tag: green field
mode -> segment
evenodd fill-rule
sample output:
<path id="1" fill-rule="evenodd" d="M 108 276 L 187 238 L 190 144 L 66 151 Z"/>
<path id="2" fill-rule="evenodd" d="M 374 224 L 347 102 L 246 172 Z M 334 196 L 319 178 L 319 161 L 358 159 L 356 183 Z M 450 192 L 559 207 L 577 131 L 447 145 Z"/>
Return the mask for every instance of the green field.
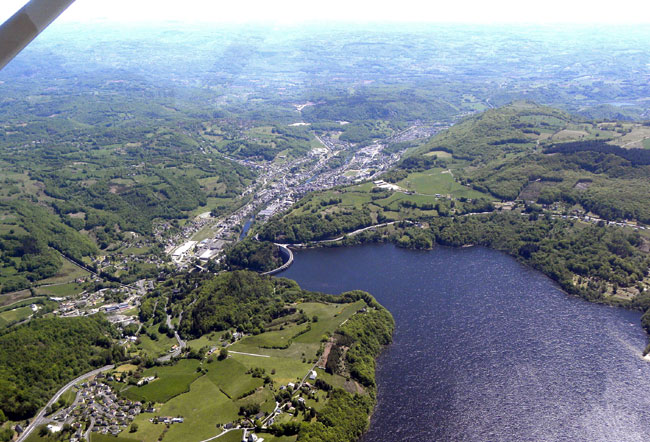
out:
<path id="1" fill-rule="evenodd" d="M 193 348 L 199 349 L 207 346 L 209 348 L 219 345 L 216 335 L 210 336 L 212 335 L 205 335 L 199 338 L 187 341 L 187 346 Z"/>
<path id="2" fill-rule="evenodd" d="M 150 337 L 143 333 L 139 336 L 140 343 L 138 344 L 137 348 L 147 355 L 154 357 L 160 356 L 168 353 L 168 352 L 177 342 L 175 338 L 171 338 L 164 334 L 157 333 L 158 325 L 153 325 L 148 327 L 147 331 L 152 331 L 158 336 L 158 340 L 152 340 Z"/>
<path id="3" fill-rule="evenodd" d="M 160 424 L 154 424 L 149 421 L 154 415 L 147 413 L 140 413 L 132 422 L 138 426 L 138 432 L 131 433 L 128 427 L 123 430 L 120 434 L 120 437 L 132 438 L 141 442 L 154 442 L 159 440 L 159 438 L 163 432 L 165 426 Z"/>
<path id="4" fill-rule="evenodd" d="M 111 435 L 107 435 L 95 433 L 91 433 L 90 442 L 134 442 L 139 439 L 134 439 L 123 436 L 116 437 Z"/>
<path id="5" fill-rule="evenodd" d="M 281 330 L 270 331 L 259 335 L 247 337 L 242 340 L 242 345 L 255 346 L 261 348 L 267 348 L 278 347 L 288 345 L 294 336 L 304 333 L 308 328 L 308 324 L 303 324 L 299 325 L 294 325 L 288 326 Z"/>
<path id="6" fill-rule="evenodd" d="M 254 378 L 249 374 L 245 373 L 248 368 L 233 358 L 229 358 L 222 361 L 216 361 L 207 365 L 209 369 L 207 377 L 211 382 L 232 399 L 237 399 L 244 394 L 259 387 L 264 383 L 260 378 Z"/>
<path id="7" fill-rule="evenodd" d="M 156 375 L 160 378 L 143 387 L 130 387 L 122 393 L 133 400 L 157 402 L 155 416 L 183 416 L 185 420 L 182 424 L 170 425 L 164 436 L 164 440 L 173 442 L 198 441 L 215 436 L 221 432 L 219 426 L 237 420 L 240 407 L 249 404 L 258 404 L 262 412 L 269 413 L 275 408 L 275 394 L 279 386 L 301 381 L 313 366 L 323 337 L 332 333 L 345 321 L 367 304 L 363 301 L 347 304 L 332 304 L 321 302 L 295 303 L 296 312 L 272 323 L 277 328 L 281 323 L 285 328 L 247 337 L 228 347 L 230 355 L 224 360 L 219 360 L 213 356 L 202 361 L 182 359 L 172 366 L 153 367 L 144 371 L 141 376 Z M 156 442 L 163 432 L 164 426 L 150 422 L 152 414 L 144 413 L 135 418 L 139 430 L 134 434 L 123 431 L 124 436 L 147 442 Z M 194 348 L 217 345 L 217 336 L 213 333 L 188 342 Z M 339 375 L 332 375 L 319 370 L 319 377 L 336 387 L 343 387 L 346 379 Z M 294 442 L 296 437 L 274 437 L 268 434 L 260 434 L 266 440 L 282 442 Z M 217 440 L 240 440 L 240 432 L 230 432 Z M 282 345 L 292 338 L 292 343 L 288 349 L 270 349 L 261 347 Z M 321 392 L 320 402 L 314 405 L 321 409 L 326 402 L 326 394 Z M 251 369 L 264 370 L 261 377 L 252 377 Z M 309 318 L 308 322 L 299 325 L 295 323 L 304 316 Z M 266 376 L 271 378 L 273 384 L 263 384 Z M 237 354 L 232 351 L 250 352 L 254 355 Z M 202 375 L 196 371 L 199 366 L 206 374 Z"/>
<path id="8" fill-rule="evenodd" d="M 56 276 L 39 281 L 39 284 L 58 284 L 63 283 L 70 282 L 78 278 L 82 278 L 86 277 L 91 274 L 86 271 L 66 260 L 62 260 L 62 265 L 59 271 Z"/>
<path id="9" fill-rule="evenodd" d="M 190 385 L 199 375 L 196 370 L 199 365 L 199 361 L 195 360 L 183 359 L 173 366 L 154 367 L 143 372 L 143 377 L 152 376 L 157 375 L 158 379 L 140 387 L 133 386 L 124 391 L 124 395 L 131 400 L 150 401 L 157 403 L 163 403 L 184 392 L 188 391 Z"/>
<path id="10" fill-rule="evenodd" d="M 309 363 L 303 363 L 300 359 L 293 357 L 274 356 L 266 358 L 239 354 L 232 354 L 230 357 L 245 366 L 250 368 L 255 367 L 263 368 L 268 375 L 275 369 L 275 374 L 271 376 L 276 383 L 285 384 L 288 382 L 294 382 L 298 379 L 301 379 L 309 370 L 313 364 Z"/>
<path id="11" fill-rule="evenodd" d="M 487 195 L 462 185 L 455 181 L 450 171 L 437 168 L 422 172 L 418 172 L 412 173 L 405 179 L 397 183 L 401 187 L 406 188 L 419 194 L 428 195 L 434 195 L 438 194 L 445 195 L 449 195 L 458 198 L 462 197 L 469 198 L 485 198 Z"/>
<path id="12" fill-rule="evenodd" d="M 431 156 L 435 155 L 436 157 L 441 159 L 446 158 L 452 158 L 452 154 L 448 152 L 440 150 L 434 150 L 425 154 L 425 156 Z"/>
<path id="13" fill-rule="evenodd" d="M 265 442 L 294 442 L 297 440 L 297 436 L 274 436 L 269 434 L 263 433 L 259 434 L 258 435 L 258 436 L 263 437 Z"/>
<path id="14" fill-rule="evenodd" d="M 30 290 L 21 290 L 21 291 L 0 295 L 0 307 L 4 307 L 13 305 L 22 300 L 31 299 L 32 295 Z"/>
<path id="15" fill-rule="evenodd" d="M 131 248 L 127 248 L 120 250 L 121 253 L 125 255 L 145 255 L 150 253 L 151 249 L 150 247 L 129 247 Z"/>
<path id="16" fill-rule="evenodd" d="M 192 236 L 191 240 L 196 241 L 201 241 L 204 239 L 210 238 L 215 236 L 215 232 L 212 228 L 213 224 L 214 225 L 213 221 L 202 228 L 198 231 Z"/>
<path id="17" fill-rule="evenodd" d="M 291 358 L 302 361 L 303 357 L 308 361 L 314 359 L 319 348 L 321 340 L 325 334 L 334 330 L 344 321 L 366 304 L 362 301 L 352 304 L 339 304 L 307 303 L 299 304 L 297 308 L 303 309 L 310 320 L 315 314 L 319 318 L 317 322 L 310 322 L 311 329 L 295 338 L 288 349 L 275 349 L 263 348 L 253 343 L 258 342 L 266 342 L 264 335 L 276 332 L 268 332 L 260 335 L 254 340 L 244 339 L 229 347 L 233 350 L 247 353 L 269 355 L 273 358 L 257 358 L 259 363 L 252 366 L 259 366 L 263 368 L 274 368 L 273 361 L 284 358 Z M 284 383 L 292 380 L 294 371 L 284 372 L 282 379 Z M 244 355 L 233 354 L 232 357 L 239 359 L 249 357 Z"/>
<path id="18" fill-rule="evenodd" d="M 186 422 L 172 425 L 165 436 L 165 440 L 174 441 L 197 441 L 217 435 L 220 431 L 215 425 L 230 422 L 237 417 L 238 406 L 227 398 L 205 375 L 192 383 L 188 392 L 175 397 L 156 410 L 155 415 L 164 416 L 183 416 Z M 138 432 L 129 435 L 145 442 L 156 441 L 165 426 L 161 424 L 154 424 L 147 420 L 153 416 L 145 413 L 138 416 L 134 422 L 138 424 Z"/>
<path id="19" fill-rule="evenodd" d="M 82 284 L 72 283 L 65 284 L 60 284 L 49 286 L 36 288 L 36 293 L 57 297 L 66 297 L 73 296 L 82 292 L 84 289 Z"/>
<path id="20" fill-rule="evenodd" d="M 243 435 L 243 431 L 241 430 L 234 430 L 228 432 L 222 436 L 217 439 L 216 440 L 216 441 L 221 442 L 241 442 Z M 268 440 L 265 434 L 264 437 L 265 442 Z"/>
<path id="21" fill-rule="evenodd" d="M 236 419 L 239 407 L 225 396 L 205 375 L 194 382 L 191 386 L 190 392 L 177 397 L 165 404 L 160 410 L 161 415 L 175 416 L 180 415 L 185 418 L 185 423 L 172 425 L 165 437 L 165 441 L 197 441 L 211 437 L 219 433 L 216 424 L 224 424 Z"/>
<path id="22" fill-rule="evenodd" d="M 37 303 L 37 301 L 44 301 L 48 298 L 41 296 L 33 297 L 20 300 L 4 306 L 0 306 L 0 312 L 5 312 L 16 309 L 22 307 L 29 306 L 34 303 Z"/>
<path id="23" fill-rule="evenodd" d="M 133 438 L 132 434 L 117 437 L 107 434 L 91 433 L 90 442 L 142 442 L 140 438 Z M 44 425 L 31 433 L 29 437 L 24 441 L 29 442 L 58 442 L 62 440 L 56 433 L 49 436 L 41 437 L 39 434 L 40 428 L 44 427 Z"/>
<path id="24" fill-rule="evenodd" d="M 24 306 L 26 307 L 22 307 L 0 313 L 0 329 L 6 326 L 26 319 L 32 315 L 33 313 L 32 309 L 28 306 Z"/>
<path id="25" fill-rule="evenodd" d="M 73 403 L 78 391 L 74 386 L 64 392 L 61 396 L 59 400 L 64 400 L 67 407 Z"/>
<path id="26" fill-rule="evenodd" d="M 359 310 L 366 306 L 365 302 L 361 300 L 354 303 L 348 304 L 301 303 L 298 307 L 304 310 L 305 314 L 310 318 L 314 316 L 318 316 L 318 322 L 311 322 L 311 330 L 301 335 L 295 339 L 295 343 L 310 344 L 319 343 L 323 335 L 334 330 Z"/>
<path id="27" fill-rule="evenodd" d="M 54 439 L 47 437 L 41 437 L 39 434 L 40 429 L 46 425 L 42 425 L 33 431 L 32 432 L 26 440 L 25 438 L 25 442 L 50 442 L 54 440 Z"/>

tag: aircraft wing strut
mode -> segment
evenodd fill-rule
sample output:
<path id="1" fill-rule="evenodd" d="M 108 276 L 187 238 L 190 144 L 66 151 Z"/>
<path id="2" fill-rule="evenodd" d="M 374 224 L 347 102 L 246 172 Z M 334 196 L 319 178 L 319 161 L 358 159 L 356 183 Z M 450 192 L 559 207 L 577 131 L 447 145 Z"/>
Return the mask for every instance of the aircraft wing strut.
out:
<path id="1" fill-rule="evenodd" d="M 73 0 L 31 0 L 13 16 L 0 26 L 0 70 L 8 63 L 35 38 L 69 6 L 75 1 Z"/>

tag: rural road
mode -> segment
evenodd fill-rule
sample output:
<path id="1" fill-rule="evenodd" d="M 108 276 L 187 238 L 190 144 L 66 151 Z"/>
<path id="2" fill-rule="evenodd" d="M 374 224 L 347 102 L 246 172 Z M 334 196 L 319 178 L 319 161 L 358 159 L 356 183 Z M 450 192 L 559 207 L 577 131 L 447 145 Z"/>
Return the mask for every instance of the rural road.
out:
<path id="1" fill-rule="evenodd" d="M 267 358 L 271 357 L 269 355 L 265 355 L 250 353 L 240 352 L 229 350 L 229 353 L 244 355 L 258 357 L 262 357 Z"/>
<path id="2" fill-rule="evenodd" d="M 231 431 L 239 430 L 239 427 L 235 428 L 234 428 L 222 431 L 222 432 L 217 435 L 210 438 L 206 439 L 200 442 L 208 442 L 218 438 Z"/>
<path id="3" fill-rule="evenodd" d="M 22 442 L 28 438 L 32 431 L 43 423 L 43 418 L 47 409 L 59 399 L 63 393 L 77 383 L 83 380 L 114 368 L 114 365 L 108 365 L 103 367 L 86 373 L 76 378 L 68 383 L 58 391 L 33 419 L 31 423 L 17 440 L 17 442 Z"/>
<path id="4" fill-rule="evenodd" d="M 316 244 L 322 244 L 340 241 L 347 237 L 354 236 L 365 231 L 375 229 L 392 225 L 398 223 L 403 223 L 413 224 L 414 222 L 410 220 L 397 220 L 395 221 L 387 222 L 364 227 L 348 233 L 346 233 L 336 238 L 316 241 L 312 241 L 308 243 L 285 244 L 283 245 L 287 247 L 302 248 L 309 247 Z"/>
<path id="5" fill-rule="evenodd" d="M 167 315 L 166 324 L 169 329 L 174 330 L 174 334 L 177 341 L 177 348 L 173 352 L 158 358 L 157 360 L 160 362 L 166 362 L 179 355 L 186 346 L 186 342 L 182 340 L 180 336 L 173 326 L 170 315 Z M 179 316 L 179 325 L 182 320 L 183 314 L 182 310 Z"/>

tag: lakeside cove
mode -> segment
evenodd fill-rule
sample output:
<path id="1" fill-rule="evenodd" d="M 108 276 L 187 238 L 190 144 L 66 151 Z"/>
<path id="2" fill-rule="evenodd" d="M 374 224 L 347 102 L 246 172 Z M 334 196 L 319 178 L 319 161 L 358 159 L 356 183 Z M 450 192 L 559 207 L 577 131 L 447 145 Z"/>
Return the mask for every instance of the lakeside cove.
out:
<path id="1" fill-rule="evenodd" d="M 455 248 L 438 247 L 430 251 L 406 250 L 387 244 L 337 248 L 322 248 L 295 251 L 294 265 L 277 276 L 295 279 L 304 289 L 333 293 L 356 289 L 367 290 L 394 315 L 396 323 L 394 342 L 379 358 L 377 370 L 378 404 L 373 415 L 369 432 L 362 438 L 362 442 L 427 438 L 435 440 L 548 440 L 641 441 L 650 438 L 650 430 L 643 424 L 650 416 L 650 401 L 643 393 L 650 385 L 650 365 L 641 355 L 648 339 L 639 326 L 640 313 L 592 303 L 567 295 L 549 278 L 502 253 L 481 247 Z"/>

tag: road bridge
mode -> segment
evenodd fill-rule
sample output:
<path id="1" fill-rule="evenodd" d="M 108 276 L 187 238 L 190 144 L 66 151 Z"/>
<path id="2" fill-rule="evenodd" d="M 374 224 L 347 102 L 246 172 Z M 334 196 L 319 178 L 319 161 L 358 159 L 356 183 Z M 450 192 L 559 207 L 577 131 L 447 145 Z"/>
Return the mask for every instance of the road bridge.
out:
<path id="1" fill-rule="evenodd" d="M 276 274 L 285 270 L 291 266 L 294 260 L 294 256 L 292 251 L 288 247 L 288 245 L 284 244 L 280 244 L 274 243 L 279 249 L 281 254 L 285 260 L 282 266 L 267 272 L 262 273 L 262 275 L 272 275 Z"/>

